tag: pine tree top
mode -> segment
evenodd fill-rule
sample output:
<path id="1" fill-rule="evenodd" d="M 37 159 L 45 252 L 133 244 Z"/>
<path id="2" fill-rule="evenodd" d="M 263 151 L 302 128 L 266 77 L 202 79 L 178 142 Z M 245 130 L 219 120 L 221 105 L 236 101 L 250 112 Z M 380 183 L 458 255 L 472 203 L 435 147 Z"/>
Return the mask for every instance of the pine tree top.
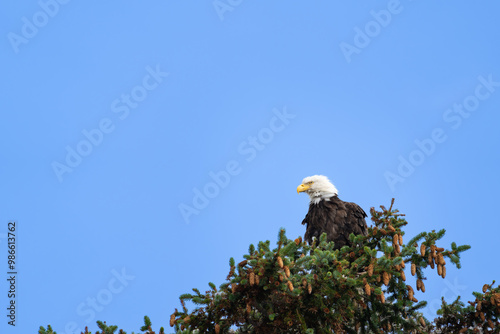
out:
<path id="1" fill-rule="evenodd" d="M 227 333 L 304 333 L 308 334 L 339 333 L 500 333 L 500 287 L 494 287 L 494 282 L 483 286 L 482 292 L 474 292 L 475 300 L 468 302 L 467 306 L 458 298 L 449 305 L 443 300 L 438 317 L 431 321 L 423 317 L 420 311 L 427 303 L 415 299 L 415 289 L 426 292 L 425 281 L 430 277 L 446 277 L 447 261 L 460 269 L 460 254 L 471 247 L 467 245 L 458 246 L 453 242 L 448 250 L 437 244 L 445 234 L 445 230 L 422 232 L 408 240 L 403 229 L 408 223 L 402 214 L 393 208 L 394 200 L 388 210 L 382 206 L 380 210 L 370 209 L 372 225 L 367 236 L 350 234 L 351 245 L 336 249 L 332 242 L 327 242 L 325 233 L 310 246 L 300 238 L 293 240 L 287 238 L 284 227 L 279 230 L 276 247 L 272 248 L 270 241 L 259 242 L 256 247 L 252 244 L 240 263 L 230 258 L 229 271 L 225 282 L 218 287 L 210 281 L 208 290 L 203 292 L 198 289 L 180 296 L 181 310 L 176 309 L 170 317 L 170 324 L 178 334 Z M 107 326 L 105 322 L 97 321 L 99 329 L 95 334 L 113 334 L 118 326 Z M 154 334 L 150 319 L 146 316 L 141 330 L 146 334 Z M 49 325 L 47 329 L 40 327 L 39 334 L 56 334 Z M 414 286 L 406 283 L 406 275 L 413 275 L 416 279 Z M 195 303 L 195 308 L 189 312 L 185 301 Z M 121 329 L 118 334 L 127 334 Z M 162 326 L 159 333 L 165 333 Z"/>
<path id="2" fill-rule="evenodd" d="M 432 274 L 432 269 L 441 277 L 446 277 L 446 260 L 460 269 L 460 254 L 471 247 L 467 245 L 457 246 L 454 242 L 448 250 L 436 244 L 445 235 L 445 230 L 420 233 L 405 243 L 403 228 L 408 224 L 403 215 L 393 208 L 394 199 L 389 209 L 381 206 L 381 210 L 371 209 L 372 225 L 367 236 L 350 235 L 352 245 L 335 250 L 333 242 L 327 242 L 325 234 L 309 246 L 300 237 L 294 240 L 287 239 L 284 227 L 279 232 L 276 247 L 272 248 L 269 241 L 258 243 L 257 247 L 251 245 L 243 260 L 237 264 L 232 257 L 229 262 L 229 272 L 224 283 L 217 289 L 213 283 L 209 283 L 210 289 L 204 293 L 196 289 L 180 296 L 182 310 L 175 310 L 171 317 L 170 324 L 180 331 L 185 329 L 196 330 L 200 333 L 226 333 L 235 328 L 237 333 L 384 333 L 388 332 L 429 333 L 435 328 L 444 328 L 444 323 L 432 323 L 423 317 L 419 310 L 426 306 L 426 302 L 417 300 L 414 295 L 416 290 L 425 291 L 426 274 Z M 406 273 L 416 276 L 415 287 L 406 283 Z M 185 301 L 192 302 L 198 306 L 191 312 L 187 309 Z M 491 325 L 484 320 L 480 326 L 486 328 Z"/>

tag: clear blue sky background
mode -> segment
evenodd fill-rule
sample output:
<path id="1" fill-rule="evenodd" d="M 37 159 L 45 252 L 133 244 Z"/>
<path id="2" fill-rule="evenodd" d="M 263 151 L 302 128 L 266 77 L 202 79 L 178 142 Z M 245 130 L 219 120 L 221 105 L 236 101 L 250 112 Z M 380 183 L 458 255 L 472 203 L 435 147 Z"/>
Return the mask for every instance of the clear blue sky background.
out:
<path id="1" fill-rule="evenodd" d="M 500 6 L 496 1 L 440 3 L 425 1 L 318 2 L 302 1 L 235 1 L 217 10 L 211 1 L 150 1 L 146 3 L 101 3 L 34 1 L 4 3 L 1 13 L 1 144 L 0 259 L 3 270 L 0 288 L 0 333 L 35 333 L 40 325 L 52 324 L 59 334 L 72 332 L 72 328 L 97 330 L 95 320 L 104 320 L 129 332 L 139 330 L 144 314 L 151 317 L 155 330 L 168 324 L 169 315 L 180 305 L 177 297 L 195 287 L 205 290 L 208 282 L 224 283 L 230 256 L 241 259 L 249 244 L 268 239 L 274 243 L 281 225 L 291 239 L 305 233 L 301 221 L 308 210 L 308 197 L 295 191 L 302 178 L 315 174 L 326 174 L 338 188 L 342 199 L 359 203 L 365 210 L 390 203 L 392 196 L 410 223 L 406 240 L 420 231 L 447 228 L 442 245 L 471 243 L 472 249 L 463 256 L 461 271 L 449 265 L 446 280 L 428 271 L 427 293 L 415 296 L 431 303 L 425 314 L 431 318 L 443 294 L 449 302 L 460 294 L 467 300 L 485 284 L 500 278 L 497 264 L 499 225 L 498 211 L 500 122 L 500 58 L 498 16 Z M 17 219 L 18 292 L 16 328 L 7 325 L 6 238 L 8 220 Z M 214 186 L 211 174 L 228 169 L 233 173 Z"/>

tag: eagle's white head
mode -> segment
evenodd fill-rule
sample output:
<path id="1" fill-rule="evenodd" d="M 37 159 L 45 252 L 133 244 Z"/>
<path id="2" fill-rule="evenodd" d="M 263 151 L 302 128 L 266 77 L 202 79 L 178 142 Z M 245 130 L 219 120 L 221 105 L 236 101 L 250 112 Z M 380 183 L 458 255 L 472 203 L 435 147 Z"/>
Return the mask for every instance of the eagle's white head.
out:
<path id="1" fill-rule="evenodd" d="M 309 196 L 312 203 L 316 204 L 323 199 L 328 200 L 332 197 L 338 194 L 336 187 L 332 184 L 326 176 L 320 175 L 315 175 L 304 178 L 302 182 L 297 188 L 298 193 L 302 192 L 306 192 Z"/>

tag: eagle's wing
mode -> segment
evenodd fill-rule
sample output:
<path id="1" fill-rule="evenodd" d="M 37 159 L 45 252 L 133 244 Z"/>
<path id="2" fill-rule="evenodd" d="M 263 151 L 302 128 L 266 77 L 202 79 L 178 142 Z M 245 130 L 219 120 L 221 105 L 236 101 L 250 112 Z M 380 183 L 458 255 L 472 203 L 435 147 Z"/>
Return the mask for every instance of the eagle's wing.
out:
<path id="1" fill-rule="evenodd" d="M 366 236 L 368 233 L 367 222 L 366 224 L 365 218 L 367 215 L 363 209 L 358 205 L 354 203 L 350 202 L 344 202 L 347 208 L 348 214 L 347 221 L 352 224 L 351 228 L 353 233 L 358 235 L 362 235 Z"/>

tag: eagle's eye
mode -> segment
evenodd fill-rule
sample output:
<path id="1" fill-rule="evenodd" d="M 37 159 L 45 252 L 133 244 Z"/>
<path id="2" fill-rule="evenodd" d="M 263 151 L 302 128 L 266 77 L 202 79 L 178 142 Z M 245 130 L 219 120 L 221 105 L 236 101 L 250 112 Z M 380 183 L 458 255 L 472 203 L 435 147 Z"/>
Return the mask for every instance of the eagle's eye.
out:
<path id="1" fill-rule="evenodd" d="M 305 184 L 310 185 L 311 185 L 315 182 L 312 181 L 310 181 Z"/>

